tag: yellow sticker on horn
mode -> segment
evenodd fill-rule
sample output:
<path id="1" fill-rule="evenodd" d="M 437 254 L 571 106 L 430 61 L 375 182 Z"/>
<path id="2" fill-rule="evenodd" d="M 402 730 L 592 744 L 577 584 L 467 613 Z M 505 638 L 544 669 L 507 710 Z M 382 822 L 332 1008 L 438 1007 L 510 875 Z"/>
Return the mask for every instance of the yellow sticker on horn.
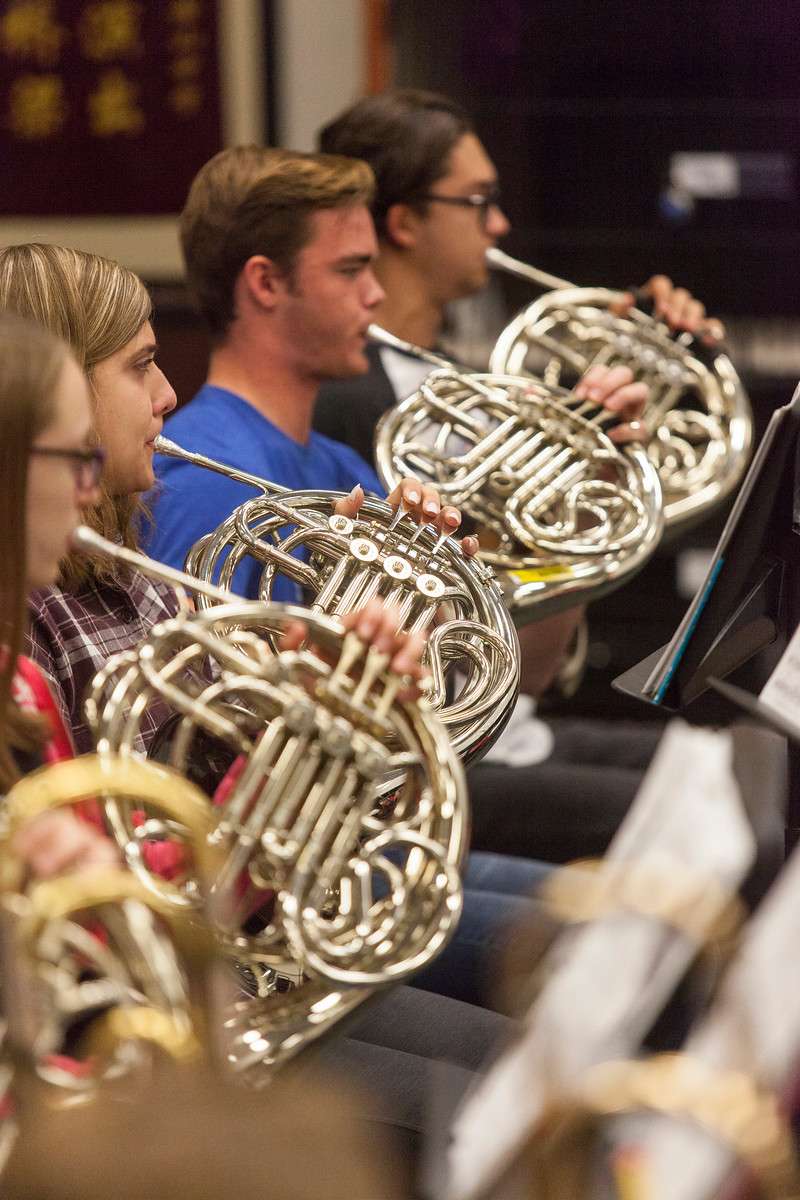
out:
<path id="1" fill-rule="evenodd" d="M 569 564 L 552 564 L 554 565 L 509 572 L 509 576 L 517 583 L 523 584 L 547 581 L 556 578 L 568 578 L 574 575 L 574 570 Z"/>

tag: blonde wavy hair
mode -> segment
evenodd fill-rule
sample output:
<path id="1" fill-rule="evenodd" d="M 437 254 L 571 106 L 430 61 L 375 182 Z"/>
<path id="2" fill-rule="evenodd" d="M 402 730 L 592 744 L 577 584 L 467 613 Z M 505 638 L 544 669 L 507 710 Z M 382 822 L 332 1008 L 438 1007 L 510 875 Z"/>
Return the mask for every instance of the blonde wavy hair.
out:
<path id="1" fill-rule="evenodd" d="M 0 249 L 0 308 L 33 320 L 66 341 L 87 376 L 95 406 L 99 401 L 93 382 L 94 368 L 127 344 L 152 315 L 152 303 L 144 284 L 134 273 L 110 259 L 53 244 L 27 243 Z M 104 536 L 135 549 L 144 506 L 140 496 L 113 496 L 101 485 L 101 501 L 84 512 L 84 521 Z M 64 561 L 59 582 L 69 589 L 93 579 L 114 579 L 118 572 L 107 560 L 72 554 Z"/>

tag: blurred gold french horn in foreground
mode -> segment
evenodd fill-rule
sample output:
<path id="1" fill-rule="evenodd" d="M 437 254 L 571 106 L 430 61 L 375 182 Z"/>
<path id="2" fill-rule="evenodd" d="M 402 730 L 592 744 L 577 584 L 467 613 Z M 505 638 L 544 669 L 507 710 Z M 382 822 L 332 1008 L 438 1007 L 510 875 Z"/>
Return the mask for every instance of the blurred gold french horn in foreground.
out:
<path id="1" fill-rule="evenodd" d="M 520 278 L 546 291 L 511 320 L 499 336 L 490 359 L 490 370 L 497 374 L 534 374 L 552 385 L 573 385 L 593 364 L 629 366 L 637 380 L 647 382 L 651 394 L 643 417 L 651 433 L 648 452 L 661 480 L 667 527 L 697 520 L 732 492 L 743 476 L 752 446 L 753 420 L 749 400 L 733 364 L 723 349 L 706 346 L 688 332 L 672 335 L 665 324 L 633 306 L 624 316 L 612 313 L 611 306 L 623 293 L 604 288 L 578 287 L 492 248 L 486 252 L 490 266 Z"/>
<path id="2" fill-rule="evenodd" d="M 664 528 L 659 478 L 644 449 L 636 445 L 618 448 L 603 429 L 613 416 L 561 389 L 529 377 L 471 373 L 436 354 L 395 337 L 375 324 L 369 333 L 374 341 L 429 362 L 434 368 L 417 391 L 384 414 L 376 430 L 376 464 L 384 486 L 392 489 L 403 476 L 414 474 L 437 487 L 444 501 L 457 505 L 477 524 L 482 541 L 481 557 L 498 572 L 506 600 L 517 624 L 539 619 L 557 610 L 596 598 L 625 582 L 644 565 L 657 546 Z"/>
<path id="3" fill-rule="evenodd" d="M 226 1020 L 225 1053 L 234 1070 L 275 1067 L 327 1031 L 379 987 L 402 979 L 432 961 L 454 933 L 463 901 L 459 870 L 468 842 L 466 791 L 461 767 L 442 724 L 426 702 L 402 699 L 405 681 L 389 669 L 389 660 L 330 618 L 289 605 L 242 600 L 79 529 L 76 545 L 109 555 L 216 603 L 202 612 L 184 612 L 155 626 L 139 647 L 110 661 L 93 683 L 86 713 L 100 752 L 129 755 L 147 701 L 158 695 L 176 711 L 176 722 L 164 751 L 177 771 L 188 772 L 211 740 L 227 750 L 231 767 L 207 804 L 212 826 L 206 840 L 221 857 L 209 890 L 208 911 L 220 945 L 237 966 L 251 998 L 239 1002 Z M 106 801 L 107 817 L 128 864 L 147 887 L 176 905 L 192 905 L 196 893 L 191 845 L 184 846 L 180 822 L 140 817 L 123 798 Z M 269 643 L 297 618 L 306 622 L 311 648 L 274 653 Z M 158 872 L 166 866 L 171 880 L 167 885 Z"/>
<path id="4" fill-rule="evenodd" d="M 188 918 L 167 889 L 157 894 L 122 867 L 94 867 L 44 880 L 29 880 L 13 848 L 13 834 L 43 813 L 62 807 L 122 798 L 134 808 L 153 807 L 180 826 L 193 848 L 199 897 L 213 868 L 214 851 L 205 844 L 211 817 L 203 794 L 176 773 L 159 765 L 105 755 L 81 757 L 40 768 L 15 784 L 4 799 L 3 830 L 0 842 L 0 967 L 3 993 L 5 1084 L 11 1084 L 15 1069 L 34 1074 L 50 1088 L 51 1099 L 60 1104 L 93 1099 L 104 1085 L 150 1071 L 155 1053 L 182 1064 L 206 1057 L 206 976 L 213 944 L 200 910 Z"/>
<path id="5" fill-rule="evenodd" d="M 260 572 L 259 598 L 269 602 L 277 579 L 288 580 L 303 589 L 303 603 L 315 614 L 335 617 L 361 608 L 376 595 L 398 608 L 402 629 L 428 632 L 424 661 L 431 677 L 427 700 L 443 722 L 459 756 L 465 764 L 485 753 L 504 727 L 518 694 L 520 650 L 516 632 L 492 570 L 463 554 L 460 543 L 429 525 L 420 526 L 401 508 L 395 513 L 385 501 L 368 496 L 354 519 L 331 512 L 338 493 L 323 490 L 293 491 L 184 449 L 160 436 L 155 449 L 160 453 L 221 474 L 252 487 L 258 494 L 235 510 L 225 522 L 198 541 L 187 556 L 186 569 L 194 577 L 230 589 L 238 566 L 255 562 Z M 198 609 L 207 609 L 217 601 L 201 589 L 197 597 Z"/>

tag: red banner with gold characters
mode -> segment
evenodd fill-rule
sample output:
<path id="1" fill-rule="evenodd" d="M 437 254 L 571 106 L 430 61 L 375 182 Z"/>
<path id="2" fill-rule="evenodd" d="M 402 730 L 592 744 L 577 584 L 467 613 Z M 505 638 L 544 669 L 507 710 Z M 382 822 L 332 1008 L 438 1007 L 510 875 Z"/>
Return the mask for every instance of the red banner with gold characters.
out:
<path id="1" fill-rule="evenodd" d="M 195 171 L 222 146 L 217 45 L 217 0 L 0 0 L 0 214 L 21 216 L 36 215 L 162 214 L 180 210 Z"/>

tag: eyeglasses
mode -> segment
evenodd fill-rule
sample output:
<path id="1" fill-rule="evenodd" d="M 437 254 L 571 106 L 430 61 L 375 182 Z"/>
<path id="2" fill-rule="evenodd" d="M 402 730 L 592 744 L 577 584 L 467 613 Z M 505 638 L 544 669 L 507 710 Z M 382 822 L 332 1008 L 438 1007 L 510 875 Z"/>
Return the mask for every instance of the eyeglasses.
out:
<path id="1" fill-rule="evenodd" d="M 500 189 L 495 187 L 484 193 L 477 193 L 466 196 L 447 196 L 435 193 L 427 193 L 417 197 L 423 201 L 432 201 L 464 207 L 468 207 L 477 210 L 481 226 L 485 227 L 487 222 L 489 208 L 493 206 L 498 207 L 501 199 Z"/>
<path id="2" fill-rule="evenodd" d="M 95 488 L 100 481 L 106 456 L 104 450 L 98 448 L 82 450 L 77 450 L 32 446 L 30 453 L 47 457 L 62 458 L 69 461 L 74 473 L 76 484 L 83 490 L 89 490 Z"/>

